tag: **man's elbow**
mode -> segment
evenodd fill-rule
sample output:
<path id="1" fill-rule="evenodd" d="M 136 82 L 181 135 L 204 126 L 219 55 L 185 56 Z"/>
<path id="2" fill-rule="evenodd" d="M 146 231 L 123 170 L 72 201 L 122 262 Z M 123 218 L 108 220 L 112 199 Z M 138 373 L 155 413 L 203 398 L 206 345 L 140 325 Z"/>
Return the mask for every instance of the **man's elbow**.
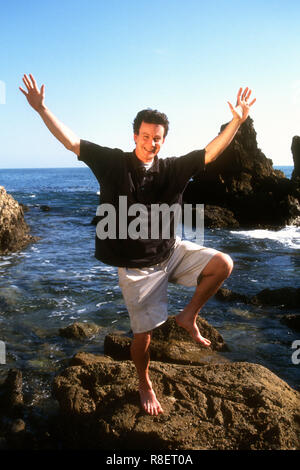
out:
<path id="1" fill-rule="evenodd" d="M 205 165 L 214 161 L 223 153 L 224 149 L 220 148 L 215 148 L 209 149 L 211 148 L 205 148 Z"/>
<path id="2" fill-rule="evenodd" d="M 206 149 L 205 154 L 205 164 L 211 163 L 213 161 L 217 158 L 218 154 L 216 152 L 212 151 Z"/>
<path id="3" fill-rule="evenodd" d="M 65 148 L 70 151 L 71 151 L 77 155 L 81 154 L 80 153 L 80 139 L 79 139 L 74 142 L 69 142 L 65 144 Z"/>

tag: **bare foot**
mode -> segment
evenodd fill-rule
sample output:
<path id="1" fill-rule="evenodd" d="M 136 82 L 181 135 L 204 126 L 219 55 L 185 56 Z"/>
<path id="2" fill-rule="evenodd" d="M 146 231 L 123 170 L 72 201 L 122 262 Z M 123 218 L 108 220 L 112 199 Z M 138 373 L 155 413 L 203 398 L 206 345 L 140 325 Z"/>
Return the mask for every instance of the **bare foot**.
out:
<path id="1" fill-rule="evenodd" d="M 140 396 L 141 402 L 143 408 L 148 414 L 153 415 L 158 415 L 159 413 L 163 413 L 163 410 L 159 402 L 156 397 L 155 393 L 151 385 L 151 389 L 147 386 L 140 386 L 139 389 Z"/>
<path id="2" fill-rule="evenodd" d="M 203 337 L 200 333 L 198 327 L 196 323 L 196 319 L 193 321 L 187 319 L 185 315 L 184 316 L 182 312 L 176 316 L 175 319 L 178 325 L 186 330 L 194 340 L 198 343 L 200 343 L 207 347 L 209 347 L 211 343 L 211 341 Z"/>

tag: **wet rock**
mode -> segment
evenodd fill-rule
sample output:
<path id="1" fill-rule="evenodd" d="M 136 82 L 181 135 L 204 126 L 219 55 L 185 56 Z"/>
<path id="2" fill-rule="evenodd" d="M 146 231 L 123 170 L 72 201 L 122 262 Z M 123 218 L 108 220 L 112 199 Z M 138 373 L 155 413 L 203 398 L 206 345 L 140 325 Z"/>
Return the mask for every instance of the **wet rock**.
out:
<path id="1" fill-rule="evenodd" d="M 150 366 L 150 375 L 158 398 L 164 410 L 164 414 L 155 417 L 149 416 L 141 410 L 137 389 L 138 385 L 135 368 L 131 361 L 118 362 L 113 360 L 101 362 L 96 359 L 94 365 L 89 359 L 89 364 L 69 367 L 55 378 L 53 385 L 53 394 L 59 403 L 62 415 L 62 435 L 64 446 L 69 448 L 102 449 L 121 449 L 198 450 L 202 449 L 225 450 L 242 450 L 299 449 L 300 414 L 299 409 L 300 394 L 262 365 L 244 363 L 232 363 L 197 366 L 166 364 L 159 362 L 152 362 Z"/>
<path id="2" fill-rule="evenodd" d="M 21 419 L 16 419 L 11 423 L 10 430 L 11 433 L 16 434 L 25 431 L 26 427 L 26 423 Z"/>
<path id="3" fill-rule="evenodd" d="M 0 407 L 5 415 L 9 415 L 18 416 L 22 414 L 23 408 L 23 384 L 22 371 L 15 369 L 9 369 L 5 382 L 2 385 L 0 390 L 1 398 L 1 402 Z"/>
<path id="4" fill-rule="evenodd" d="M 211 346 L 208 348 L 200 344 L 195 343 L 184 329 L 179 327 L 176 322 L 174 317 L 169 317 L 165 323 L 153 330 L 150 346 L 150 350 L 151 360 L 182 364 L 203 364 L 213 362 L 223 362 L 227 360 L 217 353 L 230 350 L 219 333 L 215 328 L 214 328 L 204 319 L 200 317 L 197 318 L 197 324 L 202 335 L 211 341 Z M 123 360 L 130 359 L 130 351 L 131 337 L 114 334 L 110 334 L 105 337 L 104 346 L 104 353 L 113 358 L 119 360 Z"/>
<path id="5" fill-rule="evenodd" d="M 298 308 L 300 304 L 300 288 L 283 287 L 285 288 L 273 289 L 275 290 L 269 289 L 265 289 L 261 291 L 257 294 L 251 298 L 251 303 L 258 305 L 270 305 L 283 307 L 288 308 Z"/>
<path id="6" fill-rule="evenodd" d="M 46 205 L 40 205 L 40 209 L 45 212 L 50 211 L 50 206 Z"/>
<path id="7" fill-rule="evenodd" d="M 84 340 L 90 338 L 95 335 L 99 332 L 100 328 L 99 326 L 93 323 L 75 322 L 75 323 L 63 328 L 59 329 L 59 335 L 66 338 L 80 340 Z"/>
<path id="8" fill-rule="evenodd" d="M 4 187 L 0 186 L 0 254 L 5 254 L 17 251 L 22 249 L 30 243 L 35 241 L 39 238 L 29 235 L 29 228 L 25 221 L 23 209 L 14 198 L 5 191 Z"/>
<path id="9" fill-rule="evenodd" d="M 183 202 L 192 204 L 203 203 L 208 207 L 215 206 L 219 207 L 220 217 L 207 217 L 205 221 L 205 227 L 221 227 L 234 228 L 238 226 L 250 228 L 277 228 L 292 224 L 300 225 L 300 188 L 298 179 L 290 180 L 284 177 L 283 173 L 273 169 L 272 163 L 257 146 L 256 134 L 252 120 L 249 116 L 242 125 L 228 148 L 214 161 L 207 165 L 204 172 L 199 172 L 188 185 L 183 196 Z M 224 124 L 221 131 L 225 128 Z"/>
<path id="10" fill-rule="evenodd" d="M 281 319 L 280 321 L 284 324 L 293 329 L 297 331 L 300 331 L 300 314 L 290 314 L 288 315 L 284 315 Z"/>
<path id="11" fill-rule="evenodd" d="M 242 294 L 236 293 L 228 289 L 222 288 L 219 289 L 215 296 L 218 300 L 223 301 L 234 301 L 261 306 L 265 305 L 276 306 L 283 308 L 298 308 L 300 304 L 300 288 L 284 287 L 285 288 L 273 289 L 265 289 L 259 292 L 255 295 L 251 297 Z"/>
<path id="12" fill-rule="evenodd" d="M 224 288 L 220 288 L 215 295 L 216 299 L 220 300 L 221 301 L 238 302 L 249 303 L 250 299 L 248 296 L 242 294 L 236 293 L 228 289 Z"/>

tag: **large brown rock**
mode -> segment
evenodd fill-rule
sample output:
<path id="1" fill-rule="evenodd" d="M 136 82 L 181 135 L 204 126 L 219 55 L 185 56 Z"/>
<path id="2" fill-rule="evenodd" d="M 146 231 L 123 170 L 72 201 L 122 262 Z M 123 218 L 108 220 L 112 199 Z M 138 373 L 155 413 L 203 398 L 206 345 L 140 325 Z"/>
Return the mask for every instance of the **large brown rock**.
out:
<path id="1" fill-rule="evenodd" d="M 23 209 L 11 195 L 7 194 L 5 188 L 0 185 L 0 254 L 5 254 L 17 251 L 22 249 L 30 243 L 37 240 L 37 237 L 34 237 L 29 234 L 29 228 L 24 219 L 24 214 Z"/>
<path id="2" fill-rule="evenodd" d="M 138 385 L 135 368 L 131 361 L 118 362 L 108 358 L 100 361 L 97 357 L 93 363 L 90 353 L 87 359 L 84 355 L 77 359 L 77 365 L 69 367 L 54 379 L 53 394 L 59 403 L 62 415 L 61 437 L 65 448 L 83 449 L 141 449 L 178 450 L 189 449 L 240 450 L 299 449 L 300 415 L 299 409 L 300 395 L 270 371 L 261 365 L 245 363 L 228 363 L 200 366 L 186 366 L 156 362 L 151 363 L 150 374 L 157 395 L 164 409 L 164 414 L 154 417 L 141 411 L 137 389 Z"/>
<path id="3" fill-rule="evenodd" d="M 252 118 L 248 117 L 242 125 L 228 148 L 214 161 L 207 165 L 205 171 L 198 174 L 188 185 L 184 193 L 183 199 L 185 203 L 195 204 L 204 203 L 207 216 L 204 223 L 206 227 L 250 227 L 262 227 L 267 228 L 280 227 L 293 224 L 300 225 L 300 191 L 298 179 L 290 180 L 281 172 L 273 168 L 272 160 L 268 159 L 258 147 Z M 222 217 L 209 217 L 210 206 L 219 206 Z M 225 128 L 224 124 L 221 131 Z"/>

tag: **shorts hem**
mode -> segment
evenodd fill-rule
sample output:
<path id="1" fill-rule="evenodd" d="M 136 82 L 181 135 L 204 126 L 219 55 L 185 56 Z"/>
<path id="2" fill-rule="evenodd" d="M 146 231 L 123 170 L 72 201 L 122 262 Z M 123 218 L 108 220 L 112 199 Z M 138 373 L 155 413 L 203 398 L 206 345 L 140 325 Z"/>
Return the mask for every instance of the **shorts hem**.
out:
<path id="1" fill-rule="evenodd" d="M 151 331 L 156 328 L 160 326 L 167 321 L 168 317 L 165 318 L 165 319 L 157 323 L 153 326 L 144 330 L 140 331 L 134 330 L 133 329 L 132 327 L 133 334 L 145 333 L 149 331 Z"/>

